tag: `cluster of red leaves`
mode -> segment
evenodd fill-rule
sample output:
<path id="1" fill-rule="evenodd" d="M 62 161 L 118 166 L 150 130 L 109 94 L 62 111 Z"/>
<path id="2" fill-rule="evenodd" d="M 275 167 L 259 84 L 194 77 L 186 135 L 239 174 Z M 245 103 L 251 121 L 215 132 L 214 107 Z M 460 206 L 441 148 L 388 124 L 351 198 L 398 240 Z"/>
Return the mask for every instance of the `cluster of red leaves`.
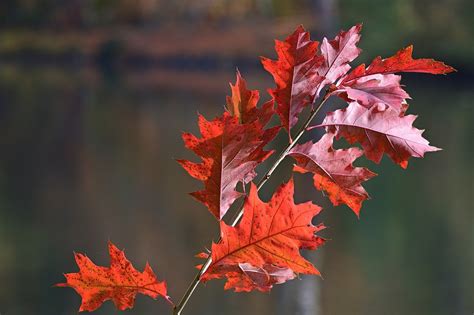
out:
<path id="1" fill-rule="evenodd" d="M 355 160 L 364 155 L 370 160 L 379 163 L 384 153 L 400 166 L 406 168 L 410 157 L 422 157 L 427 152 L 439 150 L 422 137 L 422 131 L 412 126 L 416 116 L 406 115 L 408 94 L 401 86 L 399 72 L 413 72 L 444 74 L 454 71 L 452 67 L 431 59 L 412 59 L 412 46 L 401 50 L 391 57 L 384 59 L 377 57 L 366 67 L 363 63 L 352 70 L 350 64 L 361 52 L 357 45 L 360 39 L 361 24 L 342 32 L 331 40 L 324 38 L 321 45 L 310 39 L 310 35 L 301 25 L 284 41 L 276 41 L 277 60 L 262 58 L 263 67 L 273 76 L 276 87 L 268 90 L 271 99 L 258 108 L 259 91 L 247 89 L 245 81 L 238 71 L 235 85 L 231 85 L 231 96 L 227 96 L 227 111 L 210 121 L 199 115 L 200 138 L 188 133 L 183 134 L 184 145 L 200 158 L 200 162 L 177 160 L 191 176 L 203 182 L 205 189 L 190 194 L 206 206 L 214 217 L 220 221 L 221 239 L 212 245 L 211 254 L 198 254 L 200 258 L 213 260 L 201 274 L 201 281 L 226 278 L 225 288 L 237 291 L 269 291 L 273 286 L 295 278 L 299 274 L 319 275 L 318 270 L 299 253 L 301 249 L 316 250 L 325 240 L 316 234 L 325 227 L 321 224 L 313 226 L 312 219 L 322 210 L 310 202 L 294 204 L 294 184 L 292 179 L 278 188 L 269 202 L 263 202 L 258 195 L 258 188 L 251 182 L 256 176 L 255 168 L 273 153 L 264 149 L 280 131 L 280 127 L 265 128 L 275 113 L 289 136 L 287 155 L 297 161 L 293 171 L 313 174 L 315 188 L 326 193 L 334 206 L 345 204 L 358 216 L 364 200 L 369 197 L 362 183 L 377 175 L 366 168 L 354 166 Z M 95 266 L 86 256 L 75 254 L 80 273 L 66 274 L 67 282 L 59 285 L 73 287 L 84 299 L 80 310 L 93 310 L 111 298 L 119 309 L 132 308 L 136 292 L 155 298 L 160 295 L 168 299 L 165 284 L 157 281 L 148 264 L 142 274 L 136 271 L 121 252 L 110 244 L 111 268 Z M 347 106 L 327 114 L 323 122 L 309 128 L 324 128 L 326 132 L 319 140 L 300 144 L 294 143 L 291 137 L 292 128 L 297 124 L 304 108 L 313 105 L 324 89 L 323 101 L 335 94 L 348 102 Z M 243 189 L 249 182 L 250 190 L 244 201 L 242 220 L 235 226 L 228 225 L 222 220 L 234 202 L 245 194 Z M 334 149 L 333 141 L 342 137 L 350 144 L 359 143 L 362 148 Z"/>

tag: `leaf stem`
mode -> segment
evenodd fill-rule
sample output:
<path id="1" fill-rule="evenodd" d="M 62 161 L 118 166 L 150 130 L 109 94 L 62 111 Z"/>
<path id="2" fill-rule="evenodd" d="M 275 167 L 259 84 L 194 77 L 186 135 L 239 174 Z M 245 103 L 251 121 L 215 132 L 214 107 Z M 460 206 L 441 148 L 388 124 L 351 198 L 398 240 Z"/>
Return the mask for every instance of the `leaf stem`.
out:
<path id="1" fill-rule="evenodd" d="M 297 142 L 302 136 L 311 122 L 317 114 L 331 94 L 327 92 L 326 93 L 317 106 L 312 109 L 307 119 L 298 131 L 293 139 L 280 154 L 277 159 L 270 168 L 260 180 L 257 185 L 257 190 L 260 190 L 272 175 L 279 165 L 284 159 L 291 149 L 295 146 Z M 180 301 L 173 309 L 173 315 L 181 315 L 181 313 L 200 282 L 200 278 L 208 269 L 212 262 L 212 258 L 210 254 L 209 257 L 196 274 Z M 242 217 L 244 212 L 243 208 L 244 204 L 242 203 L 236 215 L 232 219 L 231 227 L 236 226 Z M 220 237 L 218 242 L 220 242 Z"/>

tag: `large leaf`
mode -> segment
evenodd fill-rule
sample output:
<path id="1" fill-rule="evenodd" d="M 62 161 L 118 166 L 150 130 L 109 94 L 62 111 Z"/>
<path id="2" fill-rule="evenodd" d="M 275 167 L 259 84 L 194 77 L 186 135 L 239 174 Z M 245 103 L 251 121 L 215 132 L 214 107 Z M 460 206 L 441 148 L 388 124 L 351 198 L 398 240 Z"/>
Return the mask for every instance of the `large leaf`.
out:
<path id="1" fill-rule="evenodd" d="M 324 190 L 328 195 L 333 205 L 347 204 L 358 216 L 363 201 L 369 198 L 368 194 L 360 184 L 377 175 L 366 168 L 352 166 L 353 161 L 364 153 L 359 149 L 355 148 L 334 150 L 332 146 L 334 135 L 331 133 L 326 133 L 317 143 L 309 142 L 295 146 L 289 153 L 297 162 L 295 170 L 303 173 L 308 172 L 314 173 L 314 185 L 319 190 Z"/>
<path id="2" fill-rule="evenodd" d="M 212 263 L 209 268 L 201 277 L 202 281 L 227 277 L 226 289 L 233 288 L 238 291 L 248 291 L 254 289 L 266 291 L 275 283 L 280 283 L 293 278 L 292 273 L 312 274 L 319 275 L 319 271 L 308 261 L 300 255 L 300 249 L 316 249 L 325 242 L 315 233 L 323 229 L 323 225 L 314 226 L 311 224 L 312 218 L 320 212 L 321 208 L 309 202 L 298 204 L 293 203 L 294 184 L 292 178 L 289 182 L 279 187 L 269 202 L 265 203 L 259 199 L 256 186 L 252 184 L 249 195 L 245 202 L 242 221 L 234 228 L 221 221 L 221 243 L 213 244 L 211 253 Z M 267 281 L 258 281 L 249 275 L 250 271 L 255 278 L 259 273 Z"/>
<path id="3" fill-rule="evenodd" d="M 408 115 L 404 116 L 397 111 L 383 104 L 377 104 L 369 109 L 355 102 L 351 102 L 347 108 L 338 110 L 327 115 L 321 126 L 327 127 L 330 131 L 335 133 L 337 138 L 343 137 L 350 143 L 359 142 L 362 146 L 367 157 L 378 164 L 385 152 L 395 163 L 406 169 L 410 157 L 422 158 L 426 152 L 437 151 L 441 149 L 429 145 L 428 141 L 422 137 L 423 131 L 415 128 L 412 125 L 417 116 L 413 115 Z"/>
<path id="4" fill-rule="evenodd" d="M 61 287 L 72 287 L 82 298 L 82 302 L 79 311 L 93 311 L 100 307 L 106 300 L 112 300 L 118 310 L 123 310 L 133 307 L 136 295 L 139 293 L 149 296 L 155 299 L 160 296 L 171 302 L 167 293 L 166 283 L 158 281 L 152 269 L 147 262 L 143 272 L 137 271 L 126 257 L 123 251 L 119 250 L 116 246 L 109 242 L 110 267 L 104 267 L 95 265 L 88 257 L 82 254 L 75 253 L 75 259 L 79 269 L 79 273 L 71 273 L 65 274 L 66 282 L 55 285 Z"/>
<path id="5" fill-rule="evenodd" d="M 240 124 L 238 118 L 226 112 L 222 116 L 208 122 L 203 116 L 199 115 L 199 126 L 202 138 L 198 138 L 190 133 L 183 133 L 183 140 L 187 148 L 191 150 L 201 158 L 203 162 L 197 163 L 186 160 L 177 160 L 190 175 L 204 183 L 205 189 L 190 194 L 207 206 L 209 210 L 217 219 L 221 220 L 231 205 L 242 193 L 237 191 L 236 187 L 240 182 L 247 183 L 257 175 L 254 171 L 255 167 L 269 157 L 274 151 L 266 151 L 262 148 L 274 138 L 278 131 L 278 127 L 264 130 L 259 120 L 248 124 Z"/>

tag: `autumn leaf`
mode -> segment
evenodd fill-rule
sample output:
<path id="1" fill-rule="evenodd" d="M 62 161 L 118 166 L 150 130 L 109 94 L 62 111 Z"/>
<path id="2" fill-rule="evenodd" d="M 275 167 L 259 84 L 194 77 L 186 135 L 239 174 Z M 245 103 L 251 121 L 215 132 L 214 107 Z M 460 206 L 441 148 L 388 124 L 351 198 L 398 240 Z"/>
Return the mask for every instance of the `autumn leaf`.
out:
<path id="1" fill-rule="evenodd" d="M 422 137 L 423 131 L 415 128 L 412 125 L 417 116 L 413 115 L 404 115 L 384 104 L 377 104 L 369 109 L 355 102 L 351 102 L 347 108 L 338 110 L 328 114 L 322 124 L 314 127 L 327 127 L 330 132 L 334 132 L 337 138 L 343 137 L 351 144 L 358 142 L 362 145 L 366 157 L 378 164 L 385 152 L 392 160 L 403 168 L 407 167 L 409 158 L 412 157 L 422 158 L 426 152 L 431 152 L 440 150 L 440 149 L 429 145 L 428 141 Z"/>
<path id="2" fill-rule="evenodd" d="M 324 228 L 323 224 L 314 227 L 311 222 L 313 217 L 321 211 L 320 207 L 309 202 L 298 204 L 293 203 L 294 185 L 292 178 L 289 182 L 279 187 L 268 203 L 261 201 L 258 195 L 256 186 L 252 183 L 249 194 L 245 201 L 243 218 L 235 228 L 221 222 L 221 243 L 213 244 L 211 252 L 212 262 L 208 269 L 201 277 L 202 282 L 214 279 L 227 278 L 225 289 L 233 289 L 237 291 L 249 291 L 255 289 L 262 291 L 268 291 L 273 284 L 281 283 L 294 278 L 295 274 L 307 274 L 320 275 L 319 271 L 308 261 L 300 255 L 300 249 L 308 249 L 315 250 L 324 243 L 323 239 L 315 234 Z"/>
<path id="3" fill-rule="evenodd" d="M 230 84 L 232 95 L 226 97 L 227 108 L 230 114 L 238 118 L 240 123 L 244 124 L 253 122 L 257 120 L 264 126 L 269 122 L 274 113 L 274 100 L 272 99 L 264 104 L 263 104 L 261 108 L 257 108 L 257 104 L 259 99 L 259 90 L 248 90 L 247 87 L 246 82 L 241 75 L 239 71 L 236 72 L 236 81 L 235 85 Z"/>
<path id="4" fill-rule="evenodd" d="M 400 84 L 401 76 L 393 74 L 374 74 L 372 75 L 366 76 L 350 82 L 346 85 L 342 85 L 334 90 L 333 94 L 337 94 L 350 102 L 352 101 L 356 101 L 367 108 L 374 106 L 375 104 L 382 103 L 387 105 L 398 111 L 402 110 L 403 106 L 406 102 L 406 99 L 410 98 L 406 91 L 404 91 Z"/>
<path id="5" fill-rule="evenodd" d="M 378 103 L 383 103 L 399 111 L 409 96 L 402 88 L 400 84 L 400 76 L 393 74 L 401 72 L 415 72 L 435 74 L 445 74 L 456 70 L 455 69 L 441 62 L 430 59 L 412 59 L 413 46 L 409 46 L 397 52 L 394 56 L 384 59 L 380 57 L 375 58 L 370 65 L 366 68 L 364 64 L 357 67 L 346 76 L 341 79 L 332 89 L 334 94 L 336 94 L 351 101 L 356 101 L 365 107 L 369 108 Z"/>
<path id="6" fill-rule="evenodd" d="M 274 266 L 276 265 L 267 264 L 262 267 L 256 267 L 248 263 L 238 263 L 240 264 L 227 266 L 226 273 L 227 281 L 224 287 L 225 290 L 233 289 L 236 292 L 249 292 L 255 290 L 263 292 L 268 292 L 272 289 L 273 285 L 284 283 L 295 278 L 296 274 L 289 268 Z"/>
<path id="7" fill-rule="evenodd" d="M 246 124 L 240 124 L 238 118 L 226 112 L 223 115 L 211 121 L 207 121 L 203 116 L 199 115 L 199 126 L 202 137 L 198 138 L 190 133 L 183 133 L 183 140 L 187 148 L 191 150 L 201 158 L 203 162 L 197 163 L 186 160 L 178 160 L 184 169 L 193 177 L 204 182 L 204 190 L 191 193 L 193 197 L 207 206 L 209 210 L 218 220 L 222 219 L 233 202 L 243 194 L 235 189 L 238 183 L 248 183 L 256 176 L 255 167 L 268 158 L 274 152 L 262 150 L 277 134 L 279 127 L 264 130 L 260 122 L 256 121 Z"/>
<path id="8" fill-rule="evenodd" d="M 112 300 L 118 310 L 123 310 L 134 307 L 135 295 L 139 293 L 149 296 L 155 299 L 159 296 L 163 297 L 172 304 L 167 292 L 166 283 L 158 281 L 152 269 L 147 262 L 143 272 L 137 271 L 126 257 L 123 251 L 119 250 L 116 246 L 109 242 L 109 251 L 111 262 L 109 267 L 96 266 L 88 257 L 82 254 L 75 253 L 75 259 L 79 269 L 79 273 L 71 273 L 65 274 L 66 282 L 55 285 L 61 287 L 72 287 L 82 298 L 82 302 L 79 311 L 93 311 L 100 307 L 106 300 Z"/>
<path id="9" fill-rule="evenodd" d="M 277 88 L 268 91 L 274 98 L 277 104 L 277 112 L 284 128 L 288 131 L 298 122 L 298 116 L 305 107 L 313 103 L 318 87 L 324 78 L 318 74 L 318 70 L 324 61 L 324 58 L 318 54 L 318 48 L 319 42 L 310 40 L 310 34 L 300 25 L 294 32 L 283 41 L 275 40 L 275 48 L 278 58 L 277 60 L 273 60 L 263 57 L 261 59 L 263 66 L 273 77 Z"/>
<path id="10" fill-rule="evenodd" d="M 256 267 L 248 263 L 240 263 L 221 267 L 220 271 L 225 273 L 227 281 L 223 289 L 234 289 L 235 292 L 249 292 L 255 290 L 268 293 L 275 284 L 280 284 L 293 279 L 297 276 L 290 268 L 280 267 L 266 263 L 263 267 Z M 202 259 L 209 259 L 209 253 L 201 253 L 195 256 Z M 203 265 L 197 265 L 196 268 L 201 269 Z"/>
<path id="11" fill-rule="evenodd" d="M 361 50 L 356 46 L 360 39 L 360 32 L 363 25 L 359 24 L 346 31 L 341 31 L 332 41 L 324 37 L 321 47 L 321 54 L 324 58 L 324 62 L 318 70 L 319 75 L 325 79 L 318 88 L 317 95 L 325 85 L 333 83 L 342 76 L 346 74 L 351 68 L 349 64 L 352 61 L 360 54 Z"/>
<path id="12" fill-rule="evenodd" d="M 412 45 L 400 50 L 393 56 L 383 59 L 379 56 L 375 58 L 367 68 L 362 64 L 355 68 L 346 76 L 342 78 L 340 84 L 347 84 L 350 82 L 359 78 L 375 74 L 385 74 L 403 72 L 413 72 L 435 74 L 446 74 L 455 71 L 454 68 L 439 61 L 432 59 L 427 59 L 423 58 L 419 59 L 413 59 L 412 55 L 413 51 L 413 46 Z"/>
<path id="13" fill-rule="evenodd" d="M 295 171 L 304 173 L 309 172 L 314 173 L 314 186 L 319 190 L 323 190 L 328 193 L 329 198 L 334 206 L 345 204 L 351 208 L 358 217 L 363 201 L 369 198 L 368 194 L 360 184 L 377 175 L 366 168 L 360 167 L 355 167 L 351 164 L 364 153 L 359 148 L 340 149 L 334 151 L 333 146 L 334 133 L 326 133 L 317 143 L 309 142 L 296 146 L 288 153 L 298 162 Z"/>

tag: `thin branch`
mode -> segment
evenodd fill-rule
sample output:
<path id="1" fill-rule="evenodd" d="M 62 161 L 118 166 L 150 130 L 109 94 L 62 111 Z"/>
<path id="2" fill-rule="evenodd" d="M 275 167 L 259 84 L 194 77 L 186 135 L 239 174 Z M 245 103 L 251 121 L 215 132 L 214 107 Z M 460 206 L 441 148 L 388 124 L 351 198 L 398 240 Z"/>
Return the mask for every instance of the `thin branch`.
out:
<path id="1" fill-rule="evenodd" d="M 297 142 L 305 132 L 311 122 L 317 114 L 331 94 L 327 92 L 324 97 L 320 101 L 318 106 L 312 109 L 308 117 L 294 138 L 280 154 L 277 159 L 257 184 L 257 190 L 260 190 L 272 175 L 281 162 L 282 162 L 291 149 L 295 146 Z M 208 269 L 212 262 L 211 254 L 198 272 L 196 274 L 185 293 L 178 304 L 174 307 L 173 312 L 174 315 L 181 315 L 181 313 L 200 282 L 200 278 Z M 233 217 L 231 225 L 232 227 L 236 226 L 242 217 L 244 212 L 243 208 L 244 204 L 242 203 L 237 214 Z M 218 242 L 220 242 L 220 237 Z"/>

